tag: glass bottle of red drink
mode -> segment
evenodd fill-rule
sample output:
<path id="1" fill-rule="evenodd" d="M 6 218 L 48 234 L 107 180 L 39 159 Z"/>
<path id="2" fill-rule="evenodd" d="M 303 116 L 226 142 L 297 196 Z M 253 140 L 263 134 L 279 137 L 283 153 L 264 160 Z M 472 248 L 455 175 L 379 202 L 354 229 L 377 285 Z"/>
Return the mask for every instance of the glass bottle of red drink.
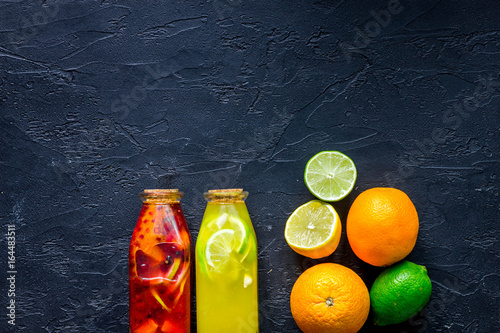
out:
<path id="1" fill-rule="evenodd" d="M 130 305 L 129 320 L 131 333 L 179 333 L 190 332 L 190 320 L 191 238 L 180 204 L 182 193 L 177 190 L 146 190 L 140 194 L 143 204 L 130 244 L 129 253 L 129 301 Z"/>

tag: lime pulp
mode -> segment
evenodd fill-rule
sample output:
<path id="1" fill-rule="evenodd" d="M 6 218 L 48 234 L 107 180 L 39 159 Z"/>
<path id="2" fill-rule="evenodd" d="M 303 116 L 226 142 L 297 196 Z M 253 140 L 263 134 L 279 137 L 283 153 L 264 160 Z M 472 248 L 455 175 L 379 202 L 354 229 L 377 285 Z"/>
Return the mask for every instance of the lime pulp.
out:
<path id="1" fill-rule="evenodd" d="M 323 151 L 312 157 L 307 163 L 304 174 L 304 180 L 306 185 L 312 194 L 321 200 L 331 202 L 338 201 L 346 197 L 353 190 L 357 176 L 357 172 L 353 161 L 345 155 L 337 151 Z"/>

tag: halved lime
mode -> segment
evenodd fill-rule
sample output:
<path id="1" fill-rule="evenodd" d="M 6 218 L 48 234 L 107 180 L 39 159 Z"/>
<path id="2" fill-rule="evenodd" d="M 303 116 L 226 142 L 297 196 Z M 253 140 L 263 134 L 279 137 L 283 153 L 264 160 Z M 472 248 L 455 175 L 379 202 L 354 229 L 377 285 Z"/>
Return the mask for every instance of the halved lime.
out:
<path id="1" fill-rule="evenodd" d="M 285 231 L 285 238 L 290 247 L 298 253 L 308 257 L 316 259 L 328 256 L 333 253 L 339 244 L 342 228 L 338 214 L 330 204 L 317 200 L 313 200 L 297 208 L 287 220 Z"/>
<path id="2" fill-rule="evenodd" d="M 346 197 L 353 190 L 357 176 L 356 168 L 352 160 L 345 155 L 337 151 L 323 151 L 312 157 L 307 163 L 304 174 L 304 180 L 306 185 L 312 194 L 323 201 L 338 201 Z"/>

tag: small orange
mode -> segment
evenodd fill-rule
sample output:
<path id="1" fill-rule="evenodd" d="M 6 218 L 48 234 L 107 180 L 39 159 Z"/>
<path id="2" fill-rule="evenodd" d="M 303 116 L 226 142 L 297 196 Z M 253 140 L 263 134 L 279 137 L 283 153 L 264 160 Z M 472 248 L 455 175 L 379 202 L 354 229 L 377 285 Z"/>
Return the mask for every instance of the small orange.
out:
<path id="1" fill-rule="evenodd" d="M 349 211 L 346 226 L 346 230 L 349 243 L 355 254 L 362 260 L 374 266 L 388 266 L 403 259 L 411 252 L 415 245 L 419 227 L 418 215 L 414 205 L 408 196 L 400 190 L 393 188 L 372 188 L 361 193 L 354 201 Z"/>
<path id="2" fill-rule="evenodd" d="M 370 306 L 369 292 L 362 279 L 352 270 L 342 265 L 331 263 L 324 263 L 309 268 L 298 278 L 293 287 L 290 298 L 291 312 L 299 328 L 306 333 L 325 333 L 329 332 L 346 333 L 354 333 L 359 331 L 368 317 Z"/>

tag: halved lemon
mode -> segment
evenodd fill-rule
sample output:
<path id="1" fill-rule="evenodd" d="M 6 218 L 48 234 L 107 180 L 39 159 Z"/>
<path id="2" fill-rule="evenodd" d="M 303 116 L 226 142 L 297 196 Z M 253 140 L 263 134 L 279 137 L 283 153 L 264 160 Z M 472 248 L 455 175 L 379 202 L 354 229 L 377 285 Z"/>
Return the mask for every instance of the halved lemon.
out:
<path id="1" fill-rule="evenodd" d="M 334 252 L 339 243 L 342 229 L 339 216 L 332 205 L 318 200 L 312 200 L 296 209 L 287 220 L 285 231 L 285 238 L 290 247 L 299 254 L 316 259 L 328 256 Z"/>

